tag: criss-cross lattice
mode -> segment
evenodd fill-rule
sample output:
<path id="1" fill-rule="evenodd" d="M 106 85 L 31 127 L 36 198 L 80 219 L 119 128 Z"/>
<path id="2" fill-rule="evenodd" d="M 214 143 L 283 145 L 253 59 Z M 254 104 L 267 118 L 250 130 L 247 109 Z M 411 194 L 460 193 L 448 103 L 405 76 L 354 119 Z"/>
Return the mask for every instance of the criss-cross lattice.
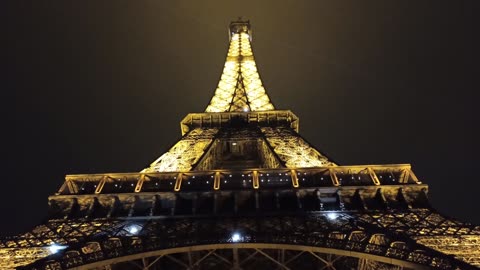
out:
<path id="1" fill-rule="evenodd" d="M 208 112 L 241 112 L 258 111 L 275 110 L 267 94 L 258 73 L 251 46 L 250 24 L 246 23 L 235 23 L 230 26 L 231 35 L 229 48 L 223 72 L 214 95 L 205 111 Z"/>

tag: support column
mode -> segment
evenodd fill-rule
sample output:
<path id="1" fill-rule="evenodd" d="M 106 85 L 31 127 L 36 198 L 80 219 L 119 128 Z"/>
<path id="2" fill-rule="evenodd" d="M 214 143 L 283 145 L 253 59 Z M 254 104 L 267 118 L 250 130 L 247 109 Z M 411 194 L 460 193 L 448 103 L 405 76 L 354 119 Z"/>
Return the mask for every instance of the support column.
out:
<path id="1" fill-rule="evenodd" d="M 241 270 L 240 266 L 239 261 L 238 249 L 237 248 L 233 248 L 232 250 L 233 254 L 233 265 L 232 270 Z"/>

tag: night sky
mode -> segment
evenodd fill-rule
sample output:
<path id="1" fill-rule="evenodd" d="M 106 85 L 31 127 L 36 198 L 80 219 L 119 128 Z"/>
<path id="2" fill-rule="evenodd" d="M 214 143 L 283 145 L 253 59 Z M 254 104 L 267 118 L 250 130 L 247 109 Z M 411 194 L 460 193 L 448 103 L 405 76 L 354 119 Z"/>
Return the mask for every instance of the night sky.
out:
<path id="1" fill-rule="evenodd" d="M 2 183 L 0 189 L 0 235 L 20 233 L 41 222 L 47 215 L 47 197 L 58 190 L 66 174 L 140 171 L 168 149 L 180 136 L 179 122 L 188 112 L 203 112 L 214 92 L 224 64 L 228 42 L 227 24 L 240 16 L 251 21 L 253 30 L 253 47 L 259 72 L 269 95 L 277 109 L 290 109 L 300 117 L 300 133 L 322 152 L 342 165 L 411 163 L 419 179 L 429 185 L 430 202 L 443 214 L 480 224 L 477 198 L 480 186 L 478 175 L 479 156 L 473 153 L 479 146 L 474 126 L 478 124 L 479 107 L 473 92 L 479 85 L 474 86 L 474 52 L 473 1 L 281 1 L 173 1 L 110 1 L 1 1 L 2 52 L 0 89 L 2 93 Z"/>

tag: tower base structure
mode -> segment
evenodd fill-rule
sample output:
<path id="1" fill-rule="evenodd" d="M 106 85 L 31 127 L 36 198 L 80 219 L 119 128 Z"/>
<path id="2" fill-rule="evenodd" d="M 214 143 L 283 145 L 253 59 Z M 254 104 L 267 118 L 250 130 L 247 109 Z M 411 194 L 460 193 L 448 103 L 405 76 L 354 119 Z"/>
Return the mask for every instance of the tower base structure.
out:
<path id="1" fill-rule="evenodd" d="M 430 206 L 427 195 L 428 186 L 419 181 L 408 164 L 382 165 L 340 166 L 307 142 L 299 133 L 299 119 L 291 111 L 275 109 L 262 84 L 255 63 L 251 46 L 251 31 L 249 22 L 238 21 L 231 24 L 229 30 L 230 43 L 222 76 L 214 95 L 205 112 L 188 114 L 181 122 L 182 138 L 166 152 L 139 173 L 122 173 L 67 175 L 64 183 L 57 193 L 49 197 L 49 212 L 47 221 L 26 233 L 0 239 L 0 269 L 62 270 L 67 269 L 260 269 L 477 269 L 480 265 L 480 227 L 441 215 Z"/>

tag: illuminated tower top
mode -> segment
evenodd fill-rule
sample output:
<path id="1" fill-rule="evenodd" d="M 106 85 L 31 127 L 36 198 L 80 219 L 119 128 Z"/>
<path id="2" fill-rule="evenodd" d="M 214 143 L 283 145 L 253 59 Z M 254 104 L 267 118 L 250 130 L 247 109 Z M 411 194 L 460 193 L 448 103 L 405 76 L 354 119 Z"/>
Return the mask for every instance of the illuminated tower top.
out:
<path id="1" fill-rule="evenodd" d="M 214 95 L 205 111 L 208 112 L 237 112 L 260 111 L 274 110 L 274 107 L 266 93 L 257 70 L 251 46 L 251 30 L 249 21 L 237 21 L 231 23 L 229 27 L 230 39 L 229 48 L 223 72 Z"/>
<path id="2" fill-rule="evenodd" d="M 246 168 L 299 168 L 337 166 L 298 134 L 299 128 L 299 118 L 288 110 L 275 110 L 263 86 L 258 73 L 251 46 L 251 30 L 249 21 L 235 21 L 229 24 L 230 43 L 224 69 L 214 95 L 204 113 L 189 113 L 180 123 L 182 134 L 182 138 L 166 152 L 147 167 L 143 169 L 141 173 L 164 172 L 181 172 Z"/>

